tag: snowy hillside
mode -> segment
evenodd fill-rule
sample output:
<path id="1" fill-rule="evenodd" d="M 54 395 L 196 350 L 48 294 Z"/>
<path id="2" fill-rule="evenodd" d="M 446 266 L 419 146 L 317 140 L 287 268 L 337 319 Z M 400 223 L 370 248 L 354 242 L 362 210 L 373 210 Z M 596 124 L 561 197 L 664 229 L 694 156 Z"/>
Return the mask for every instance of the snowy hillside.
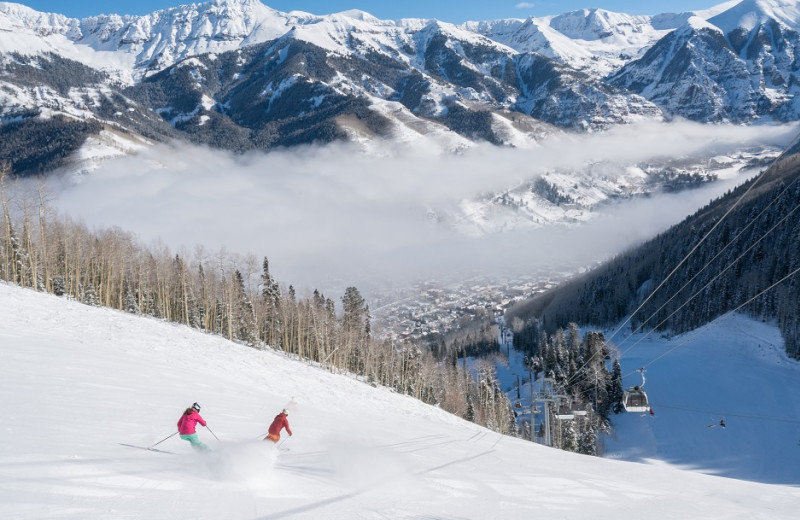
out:
<path id="1" fill-rule="evenodd" d="M 712 17 L 708 21 L 728 34 L 740 28 L 748 32 L 762 24 L 769 23 L 773 20 L 795 31 L 800 30 L 800 7 L 796 1 L 788 0 L 745 0 L 716 16 Z"/>
<path id="2" fill-rule="evenodd" d="M 605 332 L 610 344 L 620 353 L 624 385 L 628 387 L 642 383 L 637 368 L 646 367 L 645 390 L 655 415 L 633 413 L 611 414 L 614 430 L 602 440 L 604 458 L 677 466 L 689 470 L 738 479 L 793 485 L 800 483 L 800 403 L 792 397 L 800 392 L 800 362 L 787 358 L 779 329 L 737 313 L 720 317 L 708 327 L 668 339 L 657 334 Z M 526 413 L 530 403 L 529 373 L 524 366 L 522 354 L 511 350 L 509 335 L 501 349 L 501 360 L 497 365 L 498 376 L 512 403 L 519 402 Z M 536 427 L 544 418 L 537 412 Z M 523 382 L 518 394 L 515 386 L 518 381 Z"/>
<path id="3" fill-rule="evenodd" d="M 479 22 L 468 22 L 465 27 L 522 52 L 533 52 L 563 63 L 599 78 L 616 70 L 671 31 L 682 21 L 683 17 L 675 16 L 669 17 L 635 16 L 598 9 L 584 9 L 555 16 L 536 18 L 532 17 L 524 20 L 502 20 Z"/>
<path id="4" fill-rule="evenodd" d="M 646 390 L 656 416 L 648 418 L 626 413 L 613 419 L 618 428 L 606 443 L 606 456 L 637 461 L 657 460 L 708 473 L 729 477 L 793 485 L 800 485 L 800 401 L 792 397 L 800 394 L 800 363 L 787 357 L 779 330 L 775 327 L 740 315 L 725 315 L 706 328 L 667 340 L 655 335 L 620 336 L 613 339 L 623 354 L 621 362 L 626 385 L 640 384 L 640 376 L 634 370 L 646 366 Z M 721 420 L 725 421 L 725 429 L 719 426 Z"/>
<path id="5" fill-rule="evenodd" d="M 405 397 L 268 352 L 257 351 L 173 325 L 91 307 L 0 284 L 0 399 L 3 404 L 3 424 L 0 430 L 0 515 L 4 518 L 51 518 L 66 519 L 135 518 L 256 519 L 289 518 L 365 519 L 404 518 L 476 519 L 537 517 L 556 518 L 638 519 L 642 518 L 795 519 L 800 487 L 767 485 L 706 475 L 668 465 L 668 461 L 639 464 L 574 455 L 496 434 Z M 174 433 L 178 414 L 193 401 L 200 401 L 209 429 L 200 428 L 200 437 L 214 449 L 206 455 L 193 453 L 187 443 L 172 436 L 158 446 L 170 455 L 120 445 L 150 446 Z M 294 436 L 287 439 L 281 452 L 259 440 L 273 415 L 286 406 Z M 775 364 L 771 374 L 781 378 L 787 367 Z M 716 366 L 721 374 L 734 367 Z"/>

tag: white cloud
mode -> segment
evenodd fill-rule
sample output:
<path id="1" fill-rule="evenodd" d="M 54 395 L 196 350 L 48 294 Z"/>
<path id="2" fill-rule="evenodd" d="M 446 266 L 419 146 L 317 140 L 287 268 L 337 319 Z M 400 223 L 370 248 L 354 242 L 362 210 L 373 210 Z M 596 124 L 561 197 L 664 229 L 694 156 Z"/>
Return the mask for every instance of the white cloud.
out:
<path id="1" fill-rule="evenodd" d="M 529 9 L 535 7 L 535 4 L 530 2 L 520 2 L 515 5 L 515 8 L 520 9 Z"/>
<path id="2" fill-rule="evenodd" d="M 57 188 L 59 209 L 94 226 L 117 226 L 137 234 L 145 243 L 160 238 L 174 250 L 202 245 L 211 252 L 224 247 L 230 251 L 269 257 L 274 274 L 281 282 L 324 290 L 344 284 L 364 285 L 368 280 L 399 280 L 412 275 L 431 277 L 466 269 L 503 275 L 543 265 L 590 264 L 666 228 L 728 188 L 722 185 L 672 196 L 657 197 L 620 206 L 581 227 L 533 229 L 479 238 L 459 236 L 426 220 L 427 209 L 452 210 L 461 199 L 503 190 L 555 168 L 570 169 L 600 160 L 633 163 L 659 157 L 681 157 L 714 147 L 719 152 L 741 149 L 751 143 L 787 143 L 793 130 L 785 127 L 737 127 L 647 123 L 593 135 L 563 135 L 551 138 L 534 149 L 504 149 L 482 145 L 457 156 L 428 150 L 387 151 L 380 156 L 366 155 L 345 144 L 239 155 L 191 146 L 159 146 L 137 156 L 109 162 L 77 183 L 68 182 Z"/>

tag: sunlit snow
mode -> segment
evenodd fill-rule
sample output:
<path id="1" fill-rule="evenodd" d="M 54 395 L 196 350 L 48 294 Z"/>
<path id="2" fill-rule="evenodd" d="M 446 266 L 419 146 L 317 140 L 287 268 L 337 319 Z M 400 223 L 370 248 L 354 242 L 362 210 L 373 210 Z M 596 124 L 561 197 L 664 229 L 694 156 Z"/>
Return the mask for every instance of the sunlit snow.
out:
<path id="1" fill-rule="evenodd" d="M 583 518 L 610 519 L 795 519 L 800 487 L 771 485 L 706 475 L 670 466 L 667 461 L 641 464 L 571 454 L 491 432 L 412 399 L 266 351 L 258 351 L 180 326 L 81 304 L 0 284 L 0 401 L 4 404 L 0 433 L 0 518 L 30 519 L 187 518 L 198 519 L 405 519 Z M 200 428 L 200 438 L 214 449 L 209 454 L 197 454 L 174 434 L 179 413 L 196 400 L 210 428 Z M 287 406 L 294 435 L 277 448 L 259 440 L 274 415 Z M 165 454 L 121 445 L 148 447 L 167 437 L 158 447 L 173 453 Z M 774 402 L 761 400 L 764 414 L 775 413 Z M 723 358 L 715 365 L 721 374 L 732 367 Z M 775 365 L 773 375 L 785 374 L 788 365 Z M 701 432 L 736 435 L 733 424 L 725 431 Z M 682 375 L 671 374 L 677 388 Z"/>

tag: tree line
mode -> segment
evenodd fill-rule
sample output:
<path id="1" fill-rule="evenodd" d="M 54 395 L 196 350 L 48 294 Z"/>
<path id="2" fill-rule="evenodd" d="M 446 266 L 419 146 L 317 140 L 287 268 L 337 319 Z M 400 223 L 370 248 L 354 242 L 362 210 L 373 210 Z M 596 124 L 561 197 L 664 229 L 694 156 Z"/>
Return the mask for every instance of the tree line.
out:
<path id="1" fill-rule="evenodd" d="M 504 434 L 516 434 L 511 406 L 492 373 L 486 372 L 474 376 L 452 356 L 439 361 L 431 352 L 412 343 L 380 340 L 372 333 L 369 306 L 356 287 L 348 287 L 338 303 L 316 290 L 305 297 L 274 279 L 266 256 L 260 261 L 253 255 L 242 256 L 222 251 L 211 254 L 198 245 L 192 253 L 174 253 L 162 244 L 144 246 L 129 232 L 116 228 L 93 230 L 66 216 L 61 216 L 49 205 L 50 197 L 42 181 L 24 192 L 11 182 L 10 165 L 0 163 L 0 223 L 0 280 L 96 306 L 101 306 L 184 325 L 259 349 L 272 348 L 307 362 L 320 364 L 333 372 L 351 374 L 368 383 L 387 387 Z"/>

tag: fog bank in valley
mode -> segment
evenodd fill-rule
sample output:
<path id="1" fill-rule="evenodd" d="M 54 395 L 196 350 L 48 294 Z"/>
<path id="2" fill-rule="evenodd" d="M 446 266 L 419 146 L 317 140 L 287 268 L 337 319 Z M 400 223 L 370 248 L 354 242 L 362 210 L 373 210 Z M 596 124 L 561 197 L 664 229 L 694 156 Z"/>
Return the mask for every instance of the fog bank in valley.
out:
<path id="1" fill-rule="evenodd" d="M 632 165 L 660 159 L 729 153 L 755 145 L 785 146 L 794 136 L 796 127 L 743 127 L 650 123 L 618 128 L 603 134 L 555 136 L 528 150 L 478 146 L 457 154 L 418 146 L 412 149 L 379 144 L 366 152 L 353 145 L 334 145 L 238 155 L 187 145 L 156 146 L 140 154 L 106 163 L 80 178 L 65 178 L 53 185 L 59 210 L 94 227 L 118 226 L 137 235 L 145 244 L 160 239 L 175 251 L 190 251 L 198 244 L 210 252 L 223 248 L 231 252 L 269 258 L 273 274 L 283 283 L 326 291 L 346 285 L 368 285 L 372 282 L 404 283 L 417 278 L 435 279 L 467 272 L 505 277 L 552 267 L 567 269 L 590 265 L 667 228 L 745 179 L 745 175 L 675 194 L 665 194 L 609 205 L 588 222 L 574 226 L 548 226 L 475 237 L 464 236 L 428 218 L 430 210 L 443 213 L 455 212 L 459 201 L 484 193 L 501 192 L 549 171 L 579 169 L 599 161 Z"/>

